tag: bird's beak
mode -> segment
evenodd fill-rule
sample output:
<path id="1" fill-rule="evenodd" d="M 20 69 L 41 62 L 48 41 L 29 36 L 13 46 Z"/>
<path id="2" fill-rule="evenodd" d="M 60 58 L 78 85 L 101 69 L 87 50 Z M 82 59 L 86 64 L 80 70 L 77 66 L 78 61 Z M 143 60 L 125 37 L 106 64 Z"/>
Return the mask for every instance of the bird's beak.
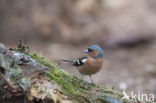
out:
<path id="1" fill-rule="evenodd" d="M 89 53 L 88 49 L 87 49 L 83 51 L 86 53 Z"/>

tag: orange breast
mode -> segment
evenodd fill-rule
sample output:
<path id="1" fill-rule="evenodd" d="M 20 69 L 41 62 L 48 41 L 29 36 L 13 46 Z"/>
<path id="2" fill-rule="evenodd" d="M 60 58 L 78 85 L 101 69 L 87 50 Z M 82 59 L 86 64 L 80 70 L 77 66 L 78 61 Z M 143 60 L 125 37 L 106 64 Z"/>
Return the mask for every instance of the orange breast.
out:
<path id="1" fill-rule="evenodd" d="M 91 75 L 96 73 L 101 69 L 103 62 L 103 58 L 96 58 L 88 57 L 87 60 L 84 65 L 79 68 L 79 70 L 82 74 L 87 75 Z"/>

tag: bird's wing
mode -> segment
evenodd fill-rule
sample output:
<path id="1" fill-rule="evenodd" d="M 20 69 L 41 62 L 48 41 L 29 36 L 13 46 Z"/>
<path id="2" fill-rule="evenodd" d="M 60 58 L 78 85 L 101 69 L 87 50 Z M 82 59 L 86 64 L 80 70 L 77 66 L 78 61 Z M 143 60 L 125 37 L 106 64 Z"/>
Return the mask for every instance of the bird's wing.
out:
<path id="1" fill-rule="evenodd" d="M 74 60 L 73 63 L 74 66 L 82 66 L 87 60 L 87 56 L 83 57 L 78 59 L 79 60 Z"/>

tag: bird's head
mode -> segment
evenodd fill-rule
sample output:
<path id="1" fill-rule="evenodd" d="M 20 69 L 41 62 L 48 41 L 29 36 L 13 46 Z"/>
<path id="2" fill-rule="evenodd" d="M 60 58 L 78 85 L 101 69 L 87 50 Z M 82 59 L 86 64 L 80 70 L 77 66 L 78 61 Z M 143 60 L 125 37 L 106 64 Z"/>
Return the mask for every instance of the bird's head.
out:
<path id="1" fill-rule="evenodd" d="M 88 53 L 89 56 L 96 58 L 103 58 L 104 57 L 104 53 L 100 46 L 96 45 L 93 45 L 91 46 L 86 50 L 83 52 Z"/>

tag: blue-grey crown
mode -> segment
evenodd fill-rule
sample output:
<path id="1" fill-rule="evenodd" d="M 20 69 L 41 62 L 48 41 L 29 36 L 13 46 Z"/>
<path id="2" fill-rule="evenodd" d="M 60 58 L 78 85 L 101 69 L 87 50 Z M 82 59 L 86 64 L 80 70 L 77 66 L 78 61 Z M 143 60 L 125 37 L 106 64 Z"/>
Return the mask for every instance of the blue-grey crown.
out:
<path id="1" fill-rule="evenodd" d="M 104 53 L 101 47 L 97 45 L 93 45 L 89 47 L 89 49 L 96 50 L 99 52 L 97 56 L 97 58 L 103 58 L 104 57 Z"/>

